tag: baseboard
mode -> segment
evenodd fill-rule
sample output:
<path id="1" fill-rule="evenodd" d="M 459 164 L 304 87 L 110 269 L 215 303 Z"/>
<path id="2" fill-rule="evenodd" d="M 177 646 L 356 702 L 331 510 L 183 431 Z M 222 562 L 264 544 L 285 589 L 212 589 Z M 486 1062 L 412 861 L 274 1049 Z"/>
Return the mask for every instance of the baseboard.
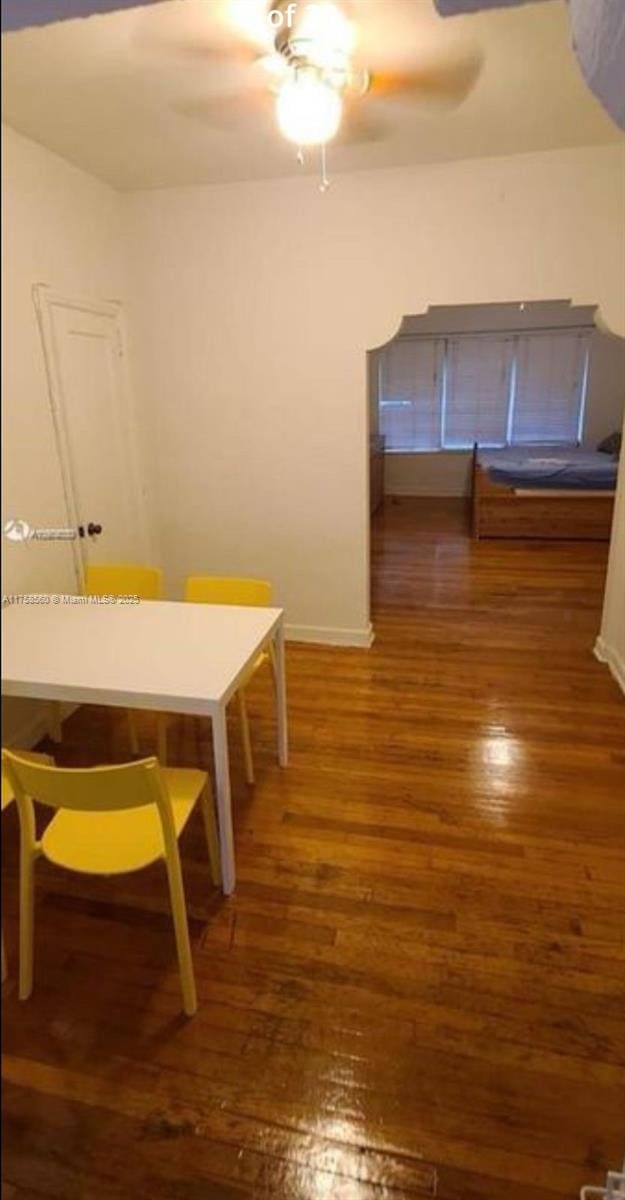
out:
<path id="1" fill-rule="evenodd" d="M 370 648 L 374 640 L 374 633 L 371 623 L 367 628 L 361 629 L 285 625 L 285 637 L 287 641 L 326 645 L 365 648 Z"/>
<path id="2" fill-rule="evenodd" d="M 470 499 L 470 491 L 454 492 L 443 492 L 432 489 L 422 488 L 418 491 L 407 489 L 396 488 L 391 492 L 384 494 L 384 500 L 391 501 L 395 498 L 399 499 L 414 498 L 450 500 L 466 500 Z"/>
<path id="3" fill-rule="evenodd" d="M 602 637 L 598 637 L 595 644 L 594 651 L 595 657 L 601 662 L 606 664 L 623 692 L 625 693 L 625 663 L 619 653 L 607 644 Z"/>

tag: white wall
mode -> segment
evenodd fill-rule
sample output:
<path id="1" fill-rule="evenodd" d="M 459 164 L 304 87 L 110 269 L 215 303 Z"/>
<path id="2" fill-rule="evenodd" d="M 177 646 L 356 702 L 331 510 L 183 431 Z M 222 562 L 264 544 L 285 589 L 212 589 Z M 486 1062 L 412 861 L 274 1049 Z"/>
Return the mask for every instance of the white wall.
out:
<path id="1" fill-rule="evenodd" d="M 121 297 L 124 284 L 119 197 L 114 191 L 38 145 L 3 127 L 2 168 L 3 224 L 2 382 L 3 400 L 3 522 L 9 517 L 21 518 L 33 525 L 63 526 L 68 523 L 55 444 L 40 341 L 31 287 L 39 281 L 73 294 L 100 297 Z M 70 547 L 65 543 L 12 544 L 3 539 L 3 593 L 75 590 Z M 6 703 L 2 737 L 10 739 L 18 738 L 37 710 L 25 702 Z"/>
<path id="2" fill-rule="evenodd" d="M 338 178 L 323 196 L 310 178 L 137 193 L 126 197 L 128 240 L 135 286 L 133 314 L 139 378 L 151 424 L 166 566 L 175 589 L 186 572 L 197 570 L 258 573 L 273 578 L 291 626 L 317 637 L 365 638 L 368 625 L 368 555 L 366 350 L 387 342 L 405 313 L 421 313 L 431 304 L 569 298 L 575 303 L 598 303 L 604 320 L 616 333 L 625 330 L 623 260 L 623 152 L 611 146 L 348 175 Z"/>
<path id="3" fill-rule="evenodd" d="M 386 495 L 397 496 L 466 496 L 470 495 L 472 463 L 472 451 L 454 451 L 453 452 L 419 453 L 386 453 L 385 458 L 385 468 L 384 489 Z"/>
<path id="4" fill-rule="evenodd" d="M 596 448 L 597 443 L 611 433 L 618 431 L 622 426 L 625 407 L 625 342 L 622 338 L 601 332 L 597 332 L 594 337 L 591 353 L 583 444 L 589 448 Z M 625 253 L 623 257 L 625 268 Z"/>

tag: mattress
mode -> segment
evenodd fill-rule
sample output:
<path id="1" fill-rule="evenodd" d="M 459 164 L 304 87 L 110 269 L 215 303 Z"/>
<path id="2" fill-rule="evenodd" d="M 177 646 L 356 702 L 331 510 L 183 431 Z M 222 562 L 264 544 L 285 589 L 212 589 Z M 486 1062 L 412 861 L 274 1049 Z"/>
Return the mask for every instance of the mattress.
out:
<path id="1" fill-rule="evenodd" d="M 586 490 L 598 490 L 613 491 L 616 485 L 618 461 L 606 454 L 573 446 L 533 446 L 515 447 L 498 450 L 478 450 L 477 463 L 487 471 L 491 481 L 514 487 L 523 488 Z"/>

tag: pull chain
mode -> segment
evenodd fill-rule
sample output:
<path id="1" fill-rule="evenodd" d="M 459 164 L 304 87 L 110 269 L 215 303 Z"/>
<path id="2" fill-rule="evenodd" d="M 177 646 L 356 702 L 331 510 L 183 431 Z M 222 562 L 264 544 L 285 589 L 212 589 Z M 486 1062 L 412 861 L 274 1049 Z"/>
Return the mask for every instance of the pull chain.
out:
<path id="1" fill-rule="evenodd" d="M 321 181 L 319 187 L 319 192 L 324 193 L 330 188 L 331 184 L 327 171 L 327 159 L 326 146 L 324 142 L 320 148 L 321 172 Z M 304 148 L 300 146 L 297 152 L 297 161 L 301 168 L 305 166 L 305 155 Z"/>
<path id="2" fill-rule="evenodd" d="M 324 142 L 321 146 L 321 171 L 322 177 L 320 187 L 319 189 L 321 193 L 325 193 L 331 185 L 327 173 L 326 146 Z"/>

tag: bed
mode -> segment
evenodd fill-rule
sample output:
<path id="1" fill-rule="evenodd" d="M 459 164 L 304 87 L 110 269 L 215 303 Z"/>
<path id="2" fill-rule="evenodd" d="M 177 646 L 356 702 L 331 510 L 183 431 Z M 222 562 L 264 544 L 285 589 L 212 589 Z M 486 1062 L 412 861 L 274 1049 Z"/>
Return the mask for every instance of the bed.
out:
<path id="1" fill-rule="evenodd" d="M 499 450 L 479 449 L 476 445 L 473 457 L 472 528 L 474 538 L 512 538 L 609 540 L 610 535 L 618 461 L 610 455 L 573 446 L 541 446 L 511 447 Z"/>

